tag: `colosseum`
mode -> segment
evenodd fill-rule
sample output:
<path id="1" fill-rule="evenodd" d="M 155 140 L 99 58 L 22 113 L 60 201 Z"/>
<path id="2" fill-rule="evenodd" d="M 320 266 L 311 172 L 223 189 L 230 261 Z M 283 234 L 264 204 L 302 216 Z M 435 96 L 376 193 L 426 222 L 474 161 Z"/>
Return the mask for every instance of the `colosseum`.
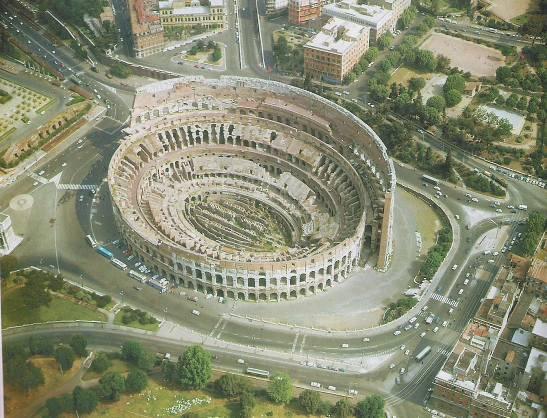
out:
<path id="1" fill-rule="evenodd" d="M 392 253 L 392 233 L 395 180 L 394 168 L 380 139 L 366 124 L 338 105 L 306 91 L 277 82 L 237 77 L 214 79 L 184 77 L 151 84 L 137 90 L 130 126 L 109 165 L 108 180 L 117 225 L 130 250 L 142 261 L 176 285 L 214 295 L 248 301 L 281 301 L 315 294 L 344 281 L 355 266 L 371 263 L 381 270 L 387 269 Z"/>

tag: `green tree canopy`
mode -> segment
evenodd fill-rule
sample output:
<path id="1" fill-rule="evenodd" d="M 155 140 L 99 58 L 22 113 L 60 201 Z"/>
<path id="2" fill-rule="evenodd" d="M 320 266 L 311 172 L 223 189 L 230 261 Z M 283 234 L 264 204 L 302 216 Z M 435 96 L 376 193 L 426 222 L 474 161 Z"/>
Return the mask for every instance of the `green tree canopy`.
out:
<path id="1" fill-rule="evenodd" d="M 139 369 L 132 369 L 128 374 L 125 380 L 125 387 L 126 391 L 134 393 L 140 392 L 146 388 L 148 384 L 147 374 L 143 371 Z"/>
<path id="2" fill-rule="evenodd" d="M 84 389 L 78 386 L 73 390 L 74 409 L 79 413 L 87 414 L 94 411 L 98 404 L 98 399 L 96 394 L 94 390 L 88 389 Z"/>
<path id="3" fill-rule="evenodd" d="M 240 409 L 242 418 L 251 418 L 253 410 L 256 405 L 256 401 L 254 395 L 246 390 L 245 392 L 241 393 L 239 401 Z"/>
<path id="4" fill-rule="evenodd" d="M 278 374 L 274 375 L 270 381 L 268 388 L 268 394 L 270 398 L 274 403 L 285 404 L 289 402 L 292 397 L 293 389 L 292 382 L 289 376 L 285 374 Z"/>
<path id="5" fill-rule="evenodd" d="M 384 418 L 385 414 L 384 410 L 385 402 L 381 396 L 377 395 L 372 395 L 357 403 L 355 411 L 357 418 Z"/>
<path id="6" fill-rule="evenodd" d="M 111 401 L 115 401 L 119 400 L 120 393 L 125 392 L 125 381 L 123 377 L 120 373 L 116 372 L 107 372 L 101 377 L 99 381 L 102 394 L 104 398 Z"/>
<path id="7" fill-rule="evenodd" d="M 447 108 L 448 107 L 452 107 L 456 105 L 461 101 L 462 97 L 461 93 L 459 91 L 455 90 L 450 90 L 444 93 L 446 94 L 444 95 Z"/>
<path id="8" fill-rule="evenodd" d="M 249 391 L 249 384 L 245 379 L 240 376 L 231 374 L 224 374 L 214 383 L 217 389 L 223 396 L 228 397 L 233 397 L 237 396 L 246 391 Z"/>
<path id="9" fill-rule="evenodd" d="M 321 405 L 321 400 L 320 396 L 318 392 L 307 389 L 300 393 L 298 400 L 299 405 L 306 414 L 311 415 L 315 415 L 320 407 Z"/>
<path id="10" fill-rule="evenodd" d="M 71 369 L 73 365 L 75 358 L 75 354 L 73 350 L 70 346 L 65 345 L 61 345 L 56 348 L 55 353 L 55 358 L 59 364 L 63 373 Z"/>
<path id="11" fill-rule="evenodd" d="M 110 359 L 107 354 L 108 353 L 100 352 L 95 355 L 95 357 L 92 362 L 91 369 L 94 371 L 98 373 L 102 373 L 106 371 L 110 366 L 111 368 L 112 363 Z"/>
<path id="12" fill-rule="evenodd" d="M 211 355 L 200 346 L 190 346 L 178 360 L 176 370 L 178 381 L 183 387 L 195 389 L 201 389 L 207 384 L 211 377 L 212 373 Z"/>
<path id="13" fill-rule="evenodd" d="M 0 276 L 1 278 L 5 278 L 9 276 L 10 275 L 12 271 L 16 269 L 18 264 L 18 260 L 16 256 L 12 255 L 6 255 L 1 257 L 0 258 Z"/>
<path id="14" fill-rule="evenodd" d="M 426 83 L 423 77 L 412 77 L 409 81 L 409 88 L 413 91 L 417 92 L 424 88 Z"/>
<path id="15" fill-rule="evenodd" d="M 447 78 L 443 87 L 443 90 L 445 93 L 451 90 L 455 90 L 461 93 L 463 93 L 465 88 L 465 80 L 463 76 L 459 74 L 450 74 Z"/>
<path id="16" fill-rule="evenodd" d="M 86 347 L 87 347 L 87 342 L 86 338 L 82 335 L 80 334 L 76 334 L 71 337 L 70 343 L 69 343 L 75 354 L 80 357 L 86 357 L 88 354 Z"/>
<path id="17" fill-rule="evenodd" d="M 440 96 L 432 96 L 427 100 L 426 105 L 430 107 L 432 107 L 436 109 L 440 112 L 444 111 L 446 104 L 444 97 Z"/>
<path id="18" fill-rule="evenodd" d="M 350 402 L 346 399 L 339 399 L 341 400 L 337 401 L 333 408 L 331 416 L 335 418 L 349 418 L 353 416 L 353 407 Z"/>

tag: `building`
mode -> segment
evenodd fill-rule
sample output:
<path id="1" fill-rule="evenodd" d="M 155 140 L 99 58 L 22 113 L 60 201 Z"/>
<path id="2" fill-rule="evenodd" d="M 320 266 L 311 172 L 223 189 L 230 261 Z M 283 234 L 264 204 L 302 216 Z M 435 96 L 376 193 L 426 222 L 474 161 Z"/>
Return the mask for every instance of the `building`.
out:
<path id="1" fill-rule="evenodd" d="M 483 302 L 480 306 L 475 317 L 476 320 L 498 329 L 504 329 L 506 325 L 512 307 L 515 301 L 518 290 L 518 286 L 512 278 L 512 271 L 505 267 L 501 267 L 497 273 L 492 284 L 484 298 Z"/>
<path id="2" fill-rule="evenodd" d="M 146 5 L 142 0 L 128 0 L 129 15 L 132 35 L 132 45 L 134 57 L 143 58 L 161 52 L 164 47 L 165 41 L 163 29 L 160 23 L 160 19 L 158 15 L 151 11 L 150 7 Z"/>
<path id="3" fill-rule="evenodd" d="M 369 0 L 366 2 L 370 5 L 376 5 L 388 10 L 392 11 L 395 17 L 396 21 L 400 18 L 402 14 L 406 9 L 410 7 L 411 3 L 411 0 Z"/>
<path id="4" fill-rule="evenodd" d="M 368 48 L 369 42 L 369 28 L 355 23 L 346 21 L 336 18 L 331 18 L 323 27 L 320 32 L 311 39 L 304 47 L 304 73 L 316 79 L 322 79 L 328 82 L 339 83 L 350 73 Z"/>
<path id="5" fill-rule="evenodd" d="M 479 92 L 480 92 L 482 85 L 482 83 L 478 82 L 466 82 L 464 88 L 464 93 L 469 96 L 473 97 Z"/>
<path id="6" fill-rule="evenodd" d="M 198 0 L 166 0 L 159 2 L 159 10 L 162 27 L 180 27 L 191 28 L 197 26 L 208 29 L 225 29 L 227 22 L 226 4 L 224 0 L 210 0 L 204 5 Z"/>
<path id="7" fill-rule="evenodd" d="M 10 216 L 4 213 L 0 213 L 0 256 L 9 254 L 19 245 L 22 240 L 22 238 L 16 235 L 13 228 Z"/>
<path id="8" fill-rule="evenodd" d="M 526 364 L 525 371 L 521 384 L 521 387 L 525 389 L 527 388 L 530 382 L 532 375 L 535 371 L 539 370 L 544 373 L 547 373 L 547 353 L 544 351 L 536 348 L 532 348 L 529 355 L 528 360 Z M 547 387 L 547 382 L 544 382 L 542 386 Z"/>
<path id="9" fill-rule="evenodd" d="M 108 181 L 116 223 L 132 254 L 174 285 L 217 296 L 255 302 L 274 302 L 316 295 L 343 282 L 360 262 L 362 253 L 378 255 L 378 267 L 384 269 L 391 256 L 392 220 L 395 195 L 396 181 L 393 165 L 381 140 L 364 122 L 343 108 L 319 96 L 283 83 L 240 77 L 203 78 L 194 76 L 166 80 L 141 87 L 137 91 L 126 136 L 110 161 Z"/>
<path id="10" fill-rule="evenodd" d="M 370 27 L 370 41 L 374 42 L 380 37 L 388 31 L 393 32 L 395 31 L 397 19 L 395 13 L 390 10 L 384 8 L 376 5 L 364 4 L 359 4 L 357 0 L 342 0 L 341 2 L 328 4 L 323 7 L 323 14 L 334 17 L 360 25 Z"/>
<path id="11" fill-rule="evenodd" d="M 304 24 L 311 20 L 318 19 L 321 15 L 323 0 L 289 0 L 288 7 L 288 18 L 289 24 L 298 25 Z"/>
<path id="12" fill-rule="evenodd" d="M 112 24 L 113 22 L 114 24 L 114 16 L 112 7 L 107 6 L 109 7 L 103 7 L 103 11 L 100 13 L 99 18 L 102 24 L 103 23 L 108 22 Z"/>
<path id="13" fill-rule="evenodd" d="M 527 277 L 527 290 L 535 294 L 540 297 L 545 298 L 547 295 L 547 262 L 544 261 L 538 258 L 534 258 L 528 270 Z"/>
<path id="14" fill-rule="evenodd" d="M 288 8 L 289 0 L 266 0 L 266 15 L 270 17 L 274 17 L 278 15 L 282 14 L 287 11 Z"/>
<path id="15" fill-rule="evenodd" d="M 532 346 L 537 348 L 541 350 L 547 351 L 547 323 L 543 322 L 541 319 L 537 319 L 532 330 L 532 343 L 531 341 Z"/>

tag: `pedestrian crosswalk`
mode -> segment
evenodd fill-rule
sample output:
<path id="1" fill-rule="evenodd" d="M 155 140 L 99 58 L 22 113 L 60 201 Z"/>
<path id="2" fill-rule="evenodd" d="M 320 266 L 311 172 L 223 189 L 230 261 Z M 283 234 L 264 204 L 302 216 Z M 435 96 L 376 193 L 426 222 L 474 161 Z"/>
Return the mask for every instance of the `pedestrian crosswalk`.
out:
<path id="1" fill-rule="evenodd" d="M 440 347 L 436 350 L 442 355 L 448 357 L 451 353 L 452 350 L 448 348 L 444 348 Z"/>
<path id="2" fill-rule="evenodd" d="M 48 183 L 48 180 L 41 176 L 33 172 L 29 172 L 29 177 L 30 177 L 34 180 L 42 184 L 44 184 Z"/>
<path id="3" fill-rule="evenodd" d="M 57 188 L 63 190 L 96 190 L 98 186 L 97 185 L 81 184 L 59 184 L 58 183 Z"/>
<path id="4" fill-rule="evenodd" d="M 442 295 L 436 294 L 438 293 L 433 293 L 432 295 L 432 299 L 439 301 L 439 302 L 447 304 L 455 308 L 458 306 L 458 301 L 454 300 Z"/>

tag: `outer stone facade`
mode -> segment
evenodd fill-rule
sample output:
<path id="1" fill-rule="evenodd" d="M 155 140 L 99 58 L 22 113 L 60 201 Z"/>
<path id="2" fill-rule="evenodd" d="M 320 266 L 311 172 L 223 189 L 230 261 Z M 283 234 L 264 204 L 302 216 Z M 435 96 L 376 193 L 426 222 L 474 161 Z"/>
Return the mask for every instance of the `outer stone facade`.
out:
<path id="1" fill-rule="evenodd" d="M 378 257 L 377 268 L 387 268 L 391 253 L 395 172 L 382 142 L 367 125 L 342 108 L 316 95 L 281 83 L 237 77 L 223 77 L 219 80 L 185 77 L 154 83 L 137 91 L 130 128 L 125 129 L 126 137 L 110 162 L 108 178 L 117 224 L 133 253 L 158 273 L 181 286 L 220 296 L 255 301 L 276 301 L 314 294 L 345 280 L 352 269 L 366 257 Z"/>

